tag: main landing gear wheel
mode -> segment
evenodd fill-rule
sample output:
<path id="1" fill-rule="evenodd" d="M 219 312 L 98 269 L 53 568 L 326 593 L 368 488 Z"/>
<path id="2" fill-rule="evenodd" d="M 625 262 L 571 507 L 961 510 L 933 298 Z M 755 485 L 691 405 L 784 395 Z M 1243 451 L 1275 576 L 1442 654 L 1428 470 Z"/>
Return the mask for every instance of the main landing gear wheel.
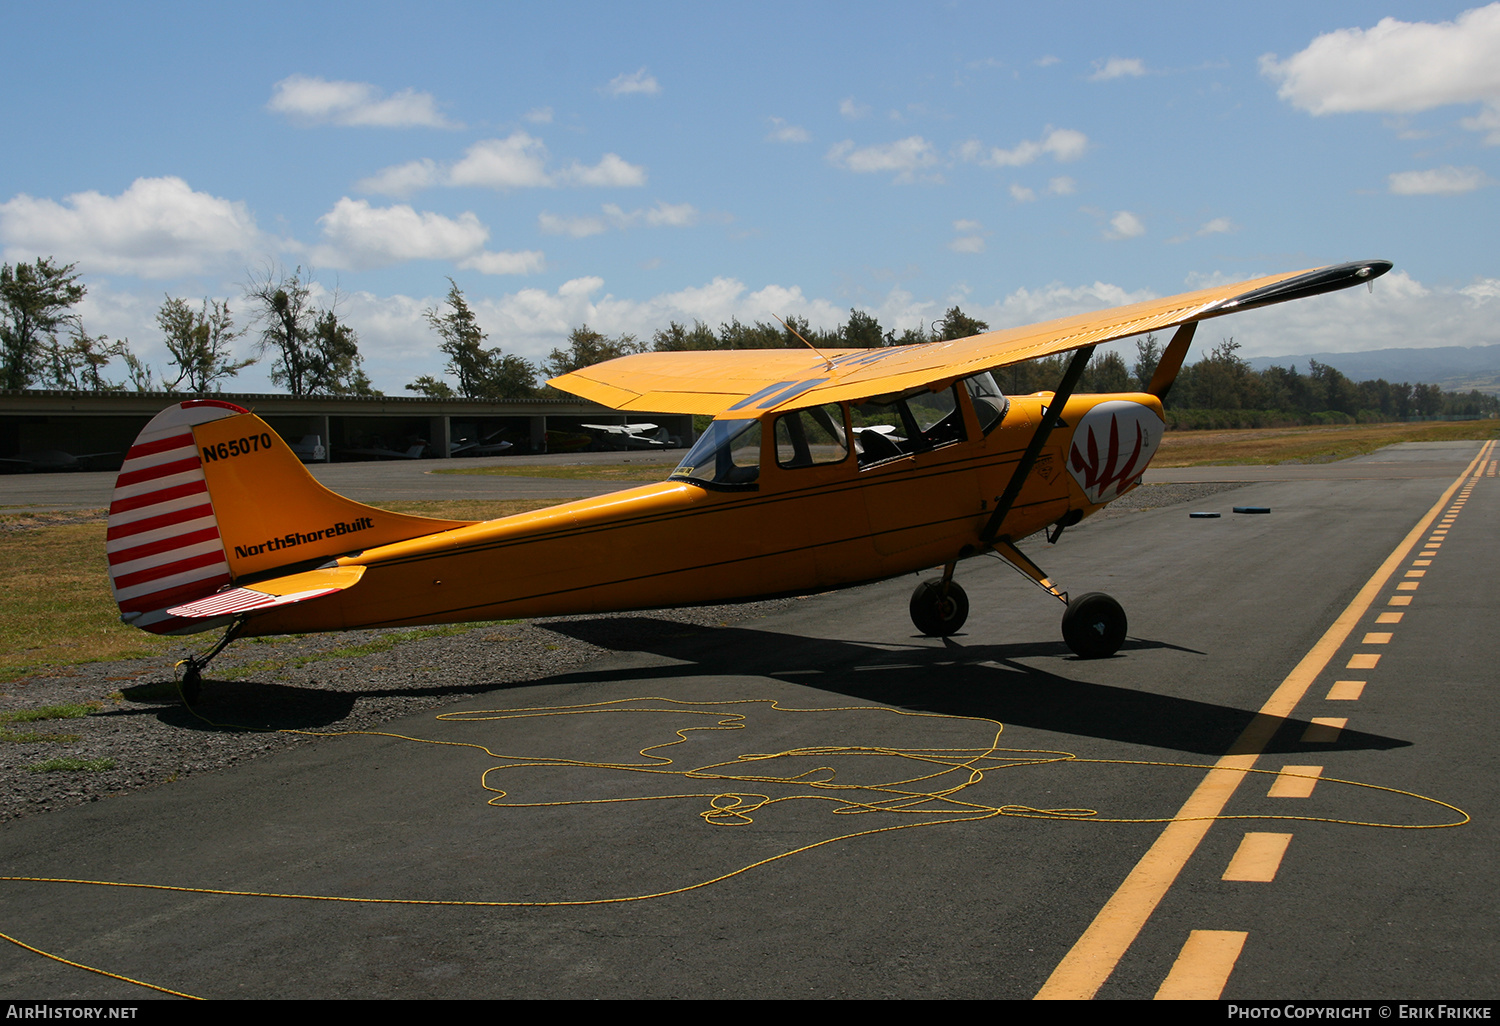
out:
<path id="1" fill-rule="evenodd" d="M 924 635 L 944 637 L 957 633 L 965 623 L 969 610 L 969 602 L 963 588 L 954 581 L 949 580 L 945 596 L 942 578 L 933 578 L 918 585 L 911 598 L 909 608 L 911 619 L 916 628 Z"/>
<path id="2" fill-rule="evenodd" d="M 1088 593 L 1070 601 L 1062 620 L 1062 633 L 1069 648 L 1079 657 L 1085 659 L 1104 658 L 1115 654 L 1124 642 L 1127 631 L 1127 620 L 1124 610 L 1116 600 L 1103 593 Z"/>

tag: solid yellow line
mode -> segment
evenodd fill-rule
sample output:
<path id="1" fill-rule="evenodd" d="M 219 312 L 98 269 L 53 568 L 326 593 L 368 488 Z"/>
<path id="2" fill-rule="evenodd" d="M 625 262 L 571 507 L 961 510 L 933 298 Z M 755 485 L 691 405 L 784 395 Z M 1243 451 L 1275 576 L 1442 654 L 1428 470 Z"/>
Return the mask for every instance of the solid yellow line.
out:
<path id="1" fill-rule="evenodd" d="M 1218 1000 L 1248 936 L 1246 932 L 1193 930 L 1183 947 L 1168 976 L 1155 995 L 1154 1000 Z"/>
<path id="2" fill-rule="evenodd" d="M 1493 440 L 1486 445 L 1391 553 L 1330 628 L 1281 683 L 1227 753 L 1220 758 L 1039 990 L 1036 999 L 1091 1000 L 1113 971 L 1237 787 L 1281 725 L 1365 615 L 1372 603 L 1467 477 L 1494 446 Z"/>

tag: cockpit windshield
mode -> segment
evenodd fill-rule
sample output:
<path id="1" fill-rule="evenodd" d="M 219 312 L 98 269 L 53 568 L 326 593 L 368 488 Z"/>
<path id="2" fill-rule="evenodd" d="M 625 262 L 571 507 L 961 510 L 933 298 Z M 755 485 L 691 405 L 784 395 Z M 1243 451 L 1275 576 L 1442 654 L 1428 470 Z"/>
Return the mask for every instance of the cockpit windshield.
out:
<path id="1" fill-rule="evenodd" d="M 758 419 L 713 420 L 670 476 L 672 480 L 685 480 L 710 487 L 732 488 L 753 485 L 760 475 L 761 425 Z"/>

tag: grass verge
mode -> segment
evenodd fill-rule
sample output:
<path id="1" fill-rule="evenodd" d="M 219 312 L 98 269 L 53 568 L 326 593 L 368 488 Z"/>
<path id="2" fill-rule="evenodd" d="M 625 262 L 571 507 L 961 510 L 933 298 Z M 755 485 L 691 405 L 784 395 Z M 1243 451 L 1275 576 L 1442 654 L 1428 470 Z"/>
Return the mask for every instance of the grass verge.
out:
<path id="1" fill-rule="evenodd" d="M 542 478 L 572 480 L 635 482 L 656 482 L 665 480 L 678 461 L 663 462 L 599 465 L 538 466 L 447 468 L 431 471 L 436 474 Z"/>
<path id="2" fill-rule="evenodd" d="M 0 532 L 0 597 L 0 682 L 81 663 L 157 657 L 186 646 L 202 648 L 201 638 L 170 638 L 156 636 L 122 624 L 110 593 L 104 549 L 105 523 L 101 521 L 53 525 L 41 524 Z M 487 520 L 556 504 L 559 500 L 427 501 L 389 503 L 384 508 L 427 516 L 458 519 Z"/>
<path id="3" fill-rule="evenodd" d="M 26 767 L 29 772 L 81 771 L 88 772 L 99 772 L 113 769 L 116 764 L 115 760 L 110 758 L 103 758 L 91 760 L 86 760 L 62 758 L 55 758 Z"/>
<path id="4" fill-rule="evenodd" d="M 1429 422 L 1208 431 L 1168 431 L 1151 465 L 1158 468 L 1218 465 L 1257 465 L 1326 463 L 1371 453 L 1389 445 L 1408 442 L 1483 440 L 1500 437 L 1500 421 L 1463 421 L 1455 422 Z"/>

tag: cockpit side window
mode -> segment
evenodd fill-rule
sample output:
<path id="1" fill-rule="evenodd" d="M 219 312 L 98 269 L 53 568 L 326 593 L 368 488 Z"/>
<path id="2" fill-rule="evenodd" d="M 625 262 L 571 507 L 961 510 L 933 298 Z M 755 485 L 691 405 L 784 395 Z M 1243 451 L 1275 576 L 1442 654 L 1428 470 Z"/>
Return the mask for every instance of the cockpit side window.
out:
<path id="1" fill-rule="evenodd" d="M 759 478 L 762 430 L 759 419 L 714 420 L 669 477 L 673 480 L 685 480 L 712 488 L 730 488 L 753 487 Z"/>
<path id="2" fill-rule="evenodd" d="M 989 371 L 963 379 L 963 384 L 968 393 L 981 429 L 986 435 L 1002 421 L 1009 407 L 1009 399 L 999 389 Z"/>
<path id="3" fill-rule="evenodd" d="M 876 397 L 851 407 L 851 414 L 861 468 L 902 456 L 929 450 L 967 439 L 962 413 L 957 404 L 956 388 L 952 387 L 934 392 L 924 387 L 895 396 Z"/>
<path id="4" fill-rule="evenodd" d="M 778 465 L 785 468 L 796 468 L 841 462 L 848 456 L 848 445 L 842 408 L 837 403 L 794 411 L 776 419 L 775 436 Z"/>

